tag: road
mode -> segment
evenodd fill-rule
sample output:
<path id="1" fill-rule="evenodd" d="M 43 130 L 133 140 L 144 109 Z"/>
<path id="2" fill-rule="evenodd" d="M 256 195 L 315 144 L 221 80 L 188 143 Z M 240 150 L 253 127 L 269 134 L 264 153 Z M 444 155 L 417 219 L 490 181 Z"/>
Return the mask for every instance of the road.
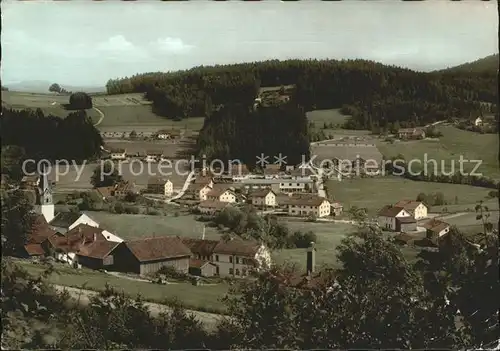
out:
<path id="1" fill-rule="evenodd" d="M 97 111 L 100 115 L 101 116 L 98 122 L 95 123 L 94 126 L 98 126 L 103 120 L 105 116 L 103 112 L 99 109 L 97 107 L 93 107 L 93 109 Z"/>
<path id="2" fill-rule="evenodd" d="M 94 291 L 82 289 L 63 286 L 58 285 L 54 285 L 55 289 L 60 292 L 67 291 L 71 297 L 81 304 L 85 306 L 89 304 L 91 297 L 97 295 L 98 293 Z M 198 311 L 192 310 L 186 310 L 187 313 L 192 315 L 199 321 L 206 326 L 207 329 L 211 329 L 215 327 L 218 321 L 221 317 L 221 315 L 217 314 Z M 168 312 L 173 311 L 171 307 L 164 305 L 155 303 L 145 302 L 145 304 L 148 308 L 150 312 L 153 317 L 157 317 L 163 312 Z"/>
<path id="3" fill-rule="evenodd" d="M 169 203 L 182 197 L 188 188 L 195 175 L 194 169 L 193 171 L 191 171 L 186 179 L 182 189 L 181 190 L 178 194 L 170 199 L 165 201 L 167 203 Z"/>

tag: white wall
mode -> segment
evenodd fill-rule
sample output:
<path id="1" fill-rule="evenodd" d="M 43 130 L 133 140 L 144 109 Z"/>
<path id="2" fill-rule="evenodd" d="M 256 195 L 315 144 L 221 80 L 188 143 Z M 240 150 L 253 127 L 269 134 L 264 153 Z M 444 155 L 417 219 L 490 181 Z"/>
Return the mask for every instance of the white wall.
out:
<path id="1" fill-rule="evenodd" d="M 99 228 L 99 224 L 93 220 L 88 216 L 86 214 L 82 214 L 74 223 L 70 225 L 68 230 L 70 230 L 74 228 L 80 224 L 85 224 L 94 227 Z"/>
<path id="2" fill-rule="evenodd" d="M 107 241 L 116 242 L 123 242 L 124 240 L 117 236 L 103 229 L 102 234 L 106 239 Z"/>

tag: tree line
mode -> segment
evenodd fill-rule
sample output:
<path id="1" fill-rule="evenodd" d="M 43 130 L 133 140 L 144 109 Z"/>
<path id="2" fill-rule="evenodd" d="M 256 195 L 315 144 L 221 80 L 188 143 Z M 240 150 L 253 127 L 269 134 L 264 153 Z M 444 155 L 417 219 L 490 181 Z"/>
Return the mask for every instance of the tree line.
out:
<path id="1" fill-rule="evenodd" d="M 473 242 L 455 228 L 438 242 L 439 251 L 421 251 L 415 261 L 408 261 L 393 239 L 385 238 L 376 227 L 362 226 L 336 248 L 338 267 L 320 267 L 320 280 L 306 279 L 303 271 L 289 265 L 275 266 L 269 271 L 256 274 L 252 280 L 234 284 L 229 294 L 223 300 L 228 308 L 228 316 L 223 316 L 212 331 L 207 330 L 176 301 L 168 301 L 173 307 L 171 312 L 153 315 L 140 296 L 134 299 L 108 287 L 91 299 L 90 305 L 77 307 L 69 302 L 67 293 L 58 293 L 48 284 L 55 268 L 50 263 L 36 276 L 30 275 L 15 262 L 9 259 L 7 248 L 24 244 L 20 239 L 30 226 L 27 216 L 31 210 L 19 191 L 10 192 L 2 190 L 2 305 L 2 349 L 88 348 L 97 349 L 163 348 L 174 349 L 240 349 L 244 348 L 305 349 L 389 348 L 393 349 L 436 348 L 456 349 L 475 348 L 499 339 L 498 308 L 499 283 L 498 278 L 498 234 L 479 233 Z M 485 222 L 484 212 L 480 203 L 477 210 Z M 308 289 L 300 288 L 300 284 L 311 284 Z"/>
<path id="2" fill-rule="evenodd" d="M 135 75 L 131 77 L 109 80 L 106 85 L 108 94 L 142 92 L 152 102 L 157 113 L 175 119 L 209 115 L 214 107 L 233 102 L 251 104 L 256 96 L 259 87 L 287 85 L 296 85 L 294 100 L 308 111 L 315 109 L 343 108 L 344 112 L 352 116 L 345 127 L 357 129 L 385 128 L 391 123 L 399 121 L 403 127 L 411 123 L 422 125 L 453 117 L 468 118 L 479 114 L 486 107 L 479 102 L 497 103 L 496 72 L 475 74 L 467 72 L 444 72 L 424 73 L 364 60 L 272 60 L 260 62 L 196 67 L 189 70 L 173 72 L 155 72 Z"/>
<path id="3" fill-rule="evenodd" d="M 100 154 L 100 148 L 103 142 L 100 134 L 84 111 L 76 111 L 68 114 L 67 118 L 61 118 L 51 115 L 45 115 L 42 110 L 15 110 L 2 107 L 2 116 L 0 124 L 2 143 L 2 160 L 14 158 L 18 160 L 31 159 L 36 160 L 45 159 L 52 161 L 64 159 L 66 160 L 80 162 L 96 157 Z M 6 150 L 10 150 L 8 154 L 4 155 Z"/>
<path id="4" fill-rule="evenodd" d="M 256 164 L 256 157 L 262 154 L 269 157 L 268 162 L 273 163 L 280 154 L 286 157 L 286 162 L 290 164 L 297 164 L 310 157 L 308 127 L 307 118 L 302 108 L 290 103 L 279 106 L 262 107 L 255 110 L 242 104 L 229 104 L 222 106 L 207 117 L 197 139 L 196 150 L 197 157 L 205 157 L 209 160 L 217 159 L 225 162 L 231 160 L 239 160 L 243 163 L 252 166 Z"/>

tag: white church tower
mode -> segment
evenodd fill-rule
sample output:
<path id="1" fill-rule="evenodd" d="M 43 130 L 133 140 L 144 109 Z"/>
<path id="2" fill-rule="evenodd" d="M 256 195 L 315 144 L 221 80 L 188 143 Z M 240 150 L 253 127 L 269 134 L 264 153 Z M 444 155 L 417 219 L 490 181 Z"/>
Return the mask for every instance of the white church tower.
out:
<path id="1" fill-rule="evenodd" d="M 47 222 L 48 223 L 54 218 L 55 214 L 55 208 L 53 202 L 51 185 L 50 184 L 46 170 L 43 168 L 41 176 L 38 184 L 35 208 L 36 213 L 42 214 Z"/>

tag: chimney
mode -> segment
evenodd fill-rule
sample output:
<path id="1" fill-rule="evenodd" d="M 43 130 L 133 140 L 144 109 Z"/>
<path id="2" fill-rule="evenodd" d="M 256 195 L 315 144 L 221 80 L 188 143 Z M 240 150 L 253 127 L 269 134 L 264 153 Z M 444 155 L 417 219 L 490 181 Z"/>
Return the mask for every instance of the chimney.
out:
<path id="1" fill-rule="evenodd" d="M 311 242 L 307 252 L 307 259 L 306 261 L 307 273 L 310 274 L 315 272 L 315 251 L 316 251 L 314 242 Z"/>

